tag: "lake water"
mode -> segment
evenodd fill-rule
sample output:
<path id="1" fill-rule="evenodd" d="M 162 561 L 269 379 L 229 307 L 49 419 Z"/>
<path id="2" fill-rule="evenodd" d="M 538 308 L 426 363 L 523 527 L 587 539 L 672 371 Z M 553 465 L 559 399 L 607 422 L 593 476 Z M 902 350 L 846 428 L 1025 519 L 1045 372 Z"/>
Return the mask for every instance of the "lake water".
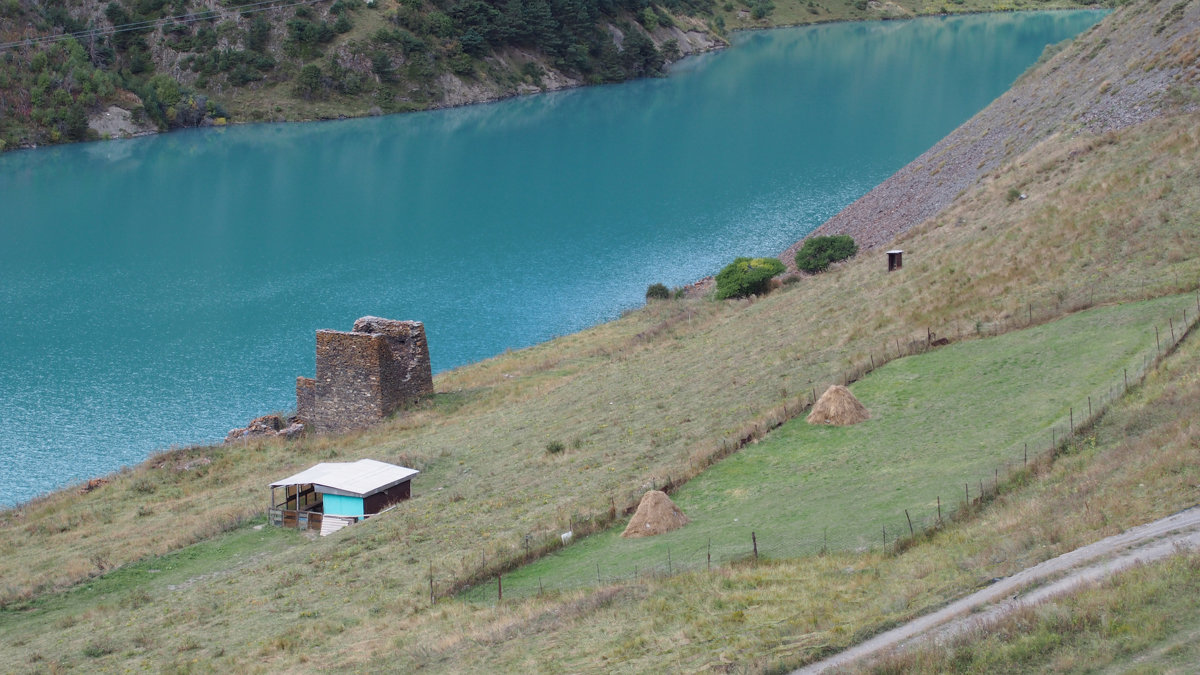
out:
<path id="1" fill-rule="evenodd" d="M 0 155 L 0 505 L 11 505 L 50 489 L 140 461 L 157 448 L 218 440 L 256 415 L 294 407 L 294 377 L 314 374 L 315 329 L 349 330 L 355 318 L 369 314 L 425 322 L 436 372 L 603 322 L 640 303 L 648 283 L 680 285 L 714 272 L 736 255 L 775 255 L 909 161 L 1002 93 L 1048 44 L 1069 38 L 1103 18 L 1099 11 L 984 15 L 824 26 L 739 34 L 733 48 L 678 63 L 668 78 L 562 92 L 452 110 L 327 123 L 243 126 Z"/>

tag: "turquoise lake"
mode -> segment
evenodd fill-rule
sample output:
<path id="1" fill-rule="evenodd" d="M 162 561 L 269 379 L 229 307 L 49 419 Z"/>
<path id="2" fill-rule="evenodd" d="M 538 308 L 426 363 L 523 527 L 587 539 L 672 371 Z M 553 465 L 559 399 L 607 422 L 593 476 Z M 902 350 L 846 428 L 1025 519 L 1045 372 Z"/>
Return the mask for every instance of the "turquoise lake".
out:
<path id="1" fill-rule="evenodd" d="M 733 48 L 684 60 L 665 78 L 533 96 L 467 108 L 338 122 L 245 126 L 0 154 L 0 506 L 18 503 L 48 490 L 141 461 L 156 449 L 217 441 L 258 414 L 293 409 L 295 376 L 313 374 L 316 329 L 349 330 L 355 318 L 367 314 L 425 322 L 435 373 L 581 329 L 641 304 L 647 284 L 680 285 L 713 273 L 736 255 L 775 255 L 905 164 L 997 97 L 1050 45 L 1075 35 L 1103 18 L 1100 11 L 996 14 L 784 29 L 735 35 Z"/>

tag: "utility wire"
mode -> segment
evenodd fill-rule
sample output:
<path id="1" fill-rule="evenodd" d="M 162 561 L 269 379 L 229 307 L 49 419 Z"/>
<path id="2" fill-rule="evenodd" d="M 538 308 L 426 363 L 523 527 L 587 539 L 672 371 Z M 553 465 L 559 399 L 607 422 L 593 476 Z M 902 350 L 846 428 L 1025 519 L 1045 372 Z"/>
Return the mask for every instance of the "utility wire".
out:
<path id="1" fill-rule="evenodd" d="M 218 15 L 215 10 L 203 10 L 205 11 L 157 19 L 116 25 L 110 28 L 96 28 L 74 32 L 0 43 L 0 51 L 22 46 L 32 46 L 57 42 L 69 39 L 84 39 L 107 35 L 158 28 L 176 24 L 188 24 L 215 19 Z M 264 0 L 259 2 L 249 3 L 238 8 L 237 13 L 242 15 L 274 10 L 280 10 L 301 5 L 310 5 L 327 0 L 299 0 L 282 4 L 275 4 L 276 0 Z"/>

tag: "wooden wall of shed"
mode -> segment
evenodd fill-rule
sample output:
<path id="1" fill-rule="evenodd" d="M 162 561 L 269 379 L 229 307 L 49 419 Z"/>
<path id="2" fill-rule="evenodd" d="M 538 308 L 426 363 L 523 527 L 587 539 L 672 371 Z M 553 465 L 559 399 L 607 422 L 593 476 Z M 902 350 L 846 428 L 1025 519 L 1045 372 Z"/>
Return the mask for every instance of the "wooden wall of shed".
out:
<path id="1" fill-rule="evenodd" d="M 389 506 L 403 500 L 410 498 L 411 492 L 411 480 L 405 480 L 405 481 L 384 491 L 367 496 L 364 500 L 364 512 L 367 514 L 373 514 L 378 513 Z"/>

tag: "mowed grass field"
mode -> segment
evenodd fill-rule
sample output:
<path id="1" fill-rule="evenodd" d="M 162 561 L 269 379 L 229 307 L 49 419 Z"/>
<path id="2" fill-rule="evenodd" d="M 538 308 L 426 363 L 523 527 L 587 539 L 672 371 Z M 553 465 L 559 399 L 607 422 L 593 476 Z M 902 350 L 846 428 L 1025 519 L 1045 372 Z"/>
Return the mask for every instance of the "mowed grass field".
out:
<path id="1" fill-rule="evenodd" d="M 657 537 L 620 538 L 628 517 L 607 530 L 503 576 L 503 593 L 511 596 L 630 579 L 637 575 L 707 568 L 751 556 L 755 540 L 760 556 L 780 558 L 834 550 L 881 548 L 886 540 L 909 534 L 908 517 L 921 529 L 937 523 L 939 496 L 945 518 L 983 485 L 989 492 L 1013 470 L 1023 467 L 1027 444 L 1034 459 L 1070 428 L 1072 415 L 1082 425 L 1091 396 L 1094 410 L 1122 391 L 1126 371 L 1135 377 L 1158 351 L 1155 325 L 1181 324 L 1186 310 L 1195 318 L 1196 296 L 1184 295 L 1083 311 L 1050 323 L 986 339 L 966 341 L 891 362 L 850 387 L 871 412 L 872 419 L 849 428 L 809 424 L 800 416 L 683 485 L 672 497 L 692 522 L 683 528 Z M 476 586 L 467 597 L 494 602 L 498 592 L 495 583 Z"/>

